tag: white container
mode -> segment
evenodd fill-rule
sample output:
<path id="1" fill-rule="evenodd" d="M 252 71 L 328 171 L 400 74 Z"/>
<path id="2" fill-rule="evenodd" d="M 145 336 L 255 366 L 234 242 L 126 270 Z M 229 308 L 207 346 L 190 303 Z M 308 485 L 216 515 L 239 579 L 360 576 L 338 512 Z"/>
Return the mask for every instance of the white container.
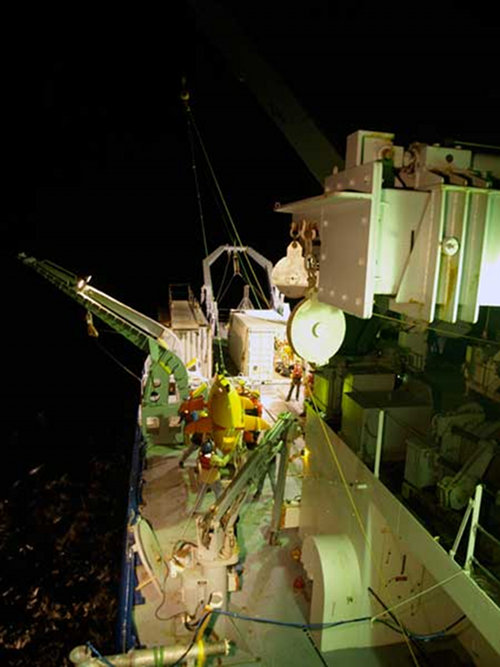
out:
<path id="1" fill-rule="evenodd" d="M 230 319 L 228 341 L 230 355 L 238 370 L 241 374 L 253 380 L 264 381 L 273 379 L 274 375 L 275 351 L 275 341 L 277 337 L 283 341 L 286 337 L 286 319 L 274 311 L 270 310 L 232 311 Z"/>

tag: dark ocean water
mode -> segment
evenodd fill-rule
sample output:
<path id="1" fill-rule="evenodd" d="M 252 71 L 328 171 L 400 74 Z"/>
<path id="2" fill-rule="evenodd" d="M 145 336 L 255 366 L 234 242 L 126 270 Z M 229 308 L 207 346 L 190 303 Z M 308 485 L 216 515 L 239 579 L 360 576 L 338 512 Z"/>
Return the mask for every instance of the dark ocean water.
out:
<path id="1" fill-rule="evenodd" d="M 4 287 L 2 377 L 0 385 L 0 633 L 0 665 L 16 667 L 27 664 L 44 666 L 69 665 L 68 656 L 72 648 L 90 641 L 104 654 L 114 653 L 122 555 L 125 532 L 129 474 L 140 389 L 140 377 L 145 355 L 122 337 L 96 321 L 99 339 L 88 338 L 84 309 L 16 260 L 15 253 L 4 251 L 1 256 L 0 269 Z M 139 270 L 136 266 L 118 277 L 130 289 L 122 295 L 116 285 L 98 285 L 116 296 L 141 307 L 154 316 L 154 311 L 136 283 Z M 85 247 L 85 267 L 96 254 Z M 57 246 L 48 256 L 57 258 Z"/>
<path id="2" fill-rule="evenodd" d="M 129 470 L 140 384 L 116 364 L 87 336 L 83 311 L 38 278 L 12 262 L 2 267 L 9 270 L 3 282 L 18 289 L 9 289 L 4 309 L 9 315 L 3 358 L 3 382 L 0 389 L 2 460 L 0 474 L 0 665 L 15 667 L 28 664 L 44 666 L 69 665 L 68 654 L 74 646 L 90 641 L 104 654 L 115 651 L 115 629 L 126 513 Z M 98 344 L 110 350 L 139 375 L 144 357 L 118 336 L 110 337 L 102 329 Z"/>
<path id="3" fill-rule="evenodd" d="M 133 422 L 127 435 L 123 423 L 107 424 L 91 421 L 68 441 L 68 424 L 56 426 L 39 419 L 22 430 L 9 433 L 12 464 L 3 475 L 3 490 L 0 508 L 0 597 L 2 608 L 0 631 L 1 665 L 69 665 L 68 655 L 73 646 L 90 641 L 104 653 L 113 652 L 126 511 L 128 472 L 133 433 Z"/>

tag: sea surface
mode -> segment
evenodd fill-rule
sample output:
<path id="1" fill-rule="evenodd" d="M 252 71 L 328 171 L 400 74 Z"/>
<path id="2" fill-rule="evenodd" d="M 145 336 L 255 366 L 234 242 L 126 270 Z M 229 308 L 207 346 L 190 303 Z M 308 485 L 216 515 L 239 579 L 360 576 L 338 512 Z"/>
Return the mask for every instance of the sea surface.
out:
<path id="1" fill-rule="evenodd" d="M 68 656 L 72 648 L 90 641 L 103 655 L 114 653 L 122 551 L 125 532 L 129 470 L 140 389 L 139 380 L 124 370 L 124 366 L 139 375 L 145 357 L 123 339 L 100 328 L 98 341 L 87 336 L 83 310 L 18 262 L 10 261 L 2 265 L 3 282 L 6 288 L 3 360 L 0 393 L 2 458 L 0 472 L 0 666 L 39 665 L 45 667 L 70 665 Z"/>
<path id="2" fill-rule="evenodd" d="M 96 420 L 82 426 L 79 432 L 68 438 L 68 423 L 56 424 L 47 416 L 39 415 L 33 422 L 6 433 L 11 454 L 11 465 L 3 475 L 0 505 L 0 597 L 2 609 L 0 625 L 0 664 L 12 666 L 31 665 L 69 665 L 68 654 L 73 647 L 90 641 L 103 654 L 114 652 L 122 550 L 126 518 L 128 472 L 134 430 L 132 420 L 107 424 Z M 125 424 L 130 425 L 130 433 L 124 433 Z"/>

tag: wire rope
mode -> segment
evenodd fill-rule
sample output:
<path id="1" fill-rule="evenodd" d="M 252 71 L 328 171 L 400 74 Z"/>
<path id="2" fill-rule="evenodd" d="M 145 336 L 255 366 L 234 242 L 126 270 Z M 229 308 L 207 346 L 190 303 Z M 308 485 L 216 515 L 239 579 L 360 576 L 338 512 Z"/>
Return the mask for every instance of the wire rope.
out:
<path id="1" fill-rule="evenodd" d="M 184 99 L 188 125 L 188 131 L 191 147 L 194 175 L 203 234 L 205 247 L 205 253 L 208 257 L 208 246 L 207 246 L 200 191 L 197 175 L 192 128 L 194 128 L 196 135 L 206 161 L 210 176 L 209 183 L 214 184 L 217 191 L 217 196 L 213 196 L 217 205 L 222 214 L 222 219 L 232 244 L 236 246 L 236 241 L 242 246 L 241 240 L 239 236 L 235 225 L 226 203 L 219 185 L 202 139 L 198 129 L 188 101 L 190 96 L 185 93 L 183 99 Z M 244 266 L 242 267 L 246 282 L 249 286 L 257 303 L 261 304 L 255 287 Z M 263 298 L 265 304 L 269 307 L 269 303 L 260 284 L 251 264 L 247 258 L 246 258 L 258 286 L 258 290 Z M 233 235 L 227 224 L 226 219 L 228 220 L 233 230 Z"/>
<path id="2" fill-rule="evenodd" d="M 208 256 L 208 247 L 206 233 L 201 196 L 198 178 L 196 160 L 195 148 L 193 134 L 191 125 L 192 125 L 190 116 L 188 113 L 187 118 L 188 134 L 191 153 L 192 168 L 196 194 L 200 222 L 205 253 L 205 256 Z"/>
<path id="3" fill-rule="evenodd" d="M 100 342 L 96 341 L 96 345 L 107 355 L 119 366 L 125 371 L 141 383 L 142 383 L 142 379 L 138 376 L 121 362 L 108 350 L 103 346 Z"/>
<path id="4" fill-rule="evenodd" d="M 264 291 L 257 276 L 256 275 L 252 265 L 246 251 L 246 249 L 243 253 L 243 258 L 247 263 L 255 279 L 257 288 L 266 306 L 270 307 L 269 300 Z M 245 267 L 243 261 L 241 264 L 243 272 L 247 278 L 247 282 L 251 285 L 249 278 L 247 276 Z M 257 299 L 257 296 L 254 292 L 254 294 Z"/>
<path id="5" fill-rule="evenodd" d="M 221 292 L 225 282 L 227 275 L 227 273 L 231 259 L 229 253 L 227 253 L 227 259 L 223 275 L 218 292 L 215 298 L 216 301 L 219 302 Z"/>
<path id="6" fill-rule="evenodd" d="M 226 210 L 221 205 L 218 194 L 211 185 L 210 187 L 220 214 L 229 239 L 231 243 L 231 245 L 236 246 L 239 244 L 238 239 L 235 237 L 227 223 L 227 217 Z M 257 278 L 257 287 L 253 283 L 248 274 L 245 264 L 240 264 L 245 281 L 248 284 L 257 303 L 260 304 L 261 300 L 258 295 L 257 289 L 263 297 L 264 303 L 269 304 L 262 287 Z M 246 251 L 242 253 L 244 259 L 250 264 Z M 209 173 L 211 177 L 211 172 L 209 172 Z"/>
<path id="7" fill-rule="evenodd" d="M 296 629 L 306 629 L 312 631 L 326 630 L 345 625 L 350 624 L 363 622 L 374 621 L 374 617 L 367 616 L 323 623 L 313 623 L 285 621 L 263 617 L 252 616 L 243 614 L 229 610 L 217 609 L 213 609 L 212 613 L 216 615 L 222 615 L 233 619 Z M 460 617 L 440 630 L 432 633 L 422 634 L 412 632 L 407 628 L 405 628 L 409 636 L 426 641 L 441 637 L 465 619 L 466 615 L 461 615 Z M 387 613 L 392 612 L 378 596 L 373 589 L 368 588 L 368 591 L 376 598 Z M 399 628 L 390 625 L 391 629 L 400 632 Z M 375 617 L 375 621 L 379 621 L 378 617 Z"/>
<path id="8" fill-rule="evenodd" d="M 321 416 L 313 394 L 309 389 L 308 395 L 319 422 L 326 443 L 336 467 L 345 492 L 352 507 L 353 513 L 369 552 L 373 559 L 373 548 L 364 524 L 348 483 L 338 457 L 328 435 L 325 424 Z M 402 624 L 399 620 L 396 615 L 394 615 L 403 635 L 414 663 L 418 667 L 419 663 L 412 647 L 411 642 Z M 385 580 L 379 564 L 375 564 L 378 574 L 380 582 Z M 376 563 L 375 558 L 372 562 Z"/>
<path id="9" fill-rule="evenodd" d="M 225 208 L 222 206 L 218 192 L 214 185 L 212 181 L 212 175 L 207 165 L 205 168 L 209 188 L 216 206 L 221 218 L 228 237 L 230 241 L 231 245 L 237 245 L 237 240 L 231 230 L 230 225 L 229 225 Z"/>
<path id="10" fill-rule="evenodd" d="M 186 106 L 186 110 L 190 119 L 207 164 L 212 179 L 217 191 L 220 201 L 222 204 L 228 220 L 232 228 L 235 237 L 241 247 L 244 247 L 233 219 L 227 205 L 213 168 L 204 144 L 203 140 L 199 131 L 190 106 Z M 252 266 L 249 261 L 249 267 L 254 279 L 258 285 L 259 281 Z M 253 290 L 253 286 L 249 281 L 248 283 Z M 264 294 L 261 287 L 261 294 Z"/>
<path id="11" fill-rule="evenodd" d="M 500 341 L 477 337 L 464 334 L 455 334 L 449 330 L 441 329 L 438 327 L 429 326 L 424 326 L 422 330 L 427 330 L 442 334 L 448 337 L 459 338 L 476 342 L 483 344 L 489 344 L 500 347 Z M 389 321 L 404 327 L 409 327 L 409 322 L 393 317 L 374 312 L 372 316 Z"/>

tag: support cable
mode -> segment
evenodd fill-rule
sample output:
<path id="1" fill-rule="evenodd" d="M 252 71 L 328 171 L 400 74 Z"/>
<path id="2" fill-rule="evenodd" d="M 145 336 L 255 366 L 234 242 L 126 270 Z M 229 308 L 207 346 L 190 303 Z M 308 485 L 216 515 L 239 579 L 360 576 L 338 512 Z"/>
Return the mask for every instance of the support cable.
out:
<path id="1" fill-rule="evenodd" d="M 367 587 L 369 592 L 378 602 L 384 609 L 387 614 L 396 622 L 396 626 L 391 626 L 393 624 L 386 623 L 387 626 L 399 632 L 399 628 L 397 626 L 400 624 L 397 618 L 371 587 Z M 405 627 L 405 633 L 418 651 L 428 664 L 428 658 L 416 641 Z"/>
<path id="2" fill-rule="evenodd" d="M 199 630 L 202 626 L 207 618 L 210 616 L 211 612 L 206 612 L 200 619 L 197 624 L 195 631 L 188 647 L 181 657 L 171 666 L 176 667 L 182 664 L 191 650 L 195 644 L 197 640 Z"/>
<path id="3" fill-rule="evenodd" d="M 438 334 L 442 334 L 446 337 L 452 337 L 471 341 L 483 344 L 487 344 L 500 347 L 500 341 L 472 336 L 465 334 L 454 334 L 451 336 L 452 332 L 438 327 L 432 326 L 430 324 L 422 327 L 422 331 L 432 331 Z M 409 322 L 398 318 L 378 313 L 373 313 L 373 317 L 376 317 L 397 324 L 402 327 L 409 327 Z"/>
<path id="4" fill-rule="evenodd" d="M 237 240 L 228 223 L 227 214 L 225 209 L 221 203 L 217 190 L 212 182 L 212 178 L 210 170 L 207 166 L 205 168 L 207 172 L 206 175 L 210 190 L 219 213 L 222 220 L 223 224 L 231 245 L 237 245 Z"/>
<path id="5" fill-rule="evenodd" d="M 233 274 L 233 275 L 226 286 L 221 296 L 220 297 L 220 302 L 218 298 L 218 302 L 220 303 L 225 296 L 229 289 L 231 285 L 231 284 L 236 276 L 236 274 Z"/>
<path id="6" fill-rule="evenodd" d="M 330 439 L 324 422 L 320 415 L 320 412 L 313 394 L 309 388 L 308 395 L 315 412 L 329 450 L 336 467 L 345 492 L 352 507 L 355 518 L 359 526 L 363 538 L 372 557 L 374 556 L 371 542 L 350 488 L 336 452 Z M 402 633 L 415 666 L 419 667 L 419 663 L 416 656 L 407 633 L 403 625 L 395 614 L 395 618 Z M 375 565 L 381 582 L 386 580 L 381 570 L 380 565 Z M 377 562 L 374 557 L 372 561 Z"/>
<path id="7" fill-rule="evenodd" d="M 196 155 L 190 114 L 188 112 L 187 119 L 188 135 L 191 153 L 191 158 L 193 175 L 195 186 L 201 229 L 205 252 L 205 256 L 208 256 L 208 247 L 206 233 L 201 196 L 197 172 Z M 189 97 L 189 93 L 183 93 L 183 99 L 188 110 L 189 108 L 188 103 Z"/>
<path id="8" fill-rule="evenodd" d="M 141 383 L 142 383 L 142 379 L 132 371 L 128 368 L 121 362 L 108 350 L 100 343 L 96 340 L 96 345 L 119 366 L 126 372 Z"/>
<path id="9" fill-rule="evenodd" d="M 260 304 L 262 299 L 265 306 L 269 308 L 270 306 L 269 300 L 267 296 L 266 296 L 257 276 L 250 261 L 245 250 L 242 254 L 242 258 L 246 261 L 255 279 L 256 283 L 256 287 L 255 290 L 253 284 L 248 274 L 244 262 L 241 262 L 241 268 L 246 281 L 251 288 L 256 301 Z"/>
<path id="10" fill-rule="evenodd" d="M 240 245 L 238 239 L 231 230 L 227 222 L 227 215 L 226 210 L 221 206 L 220 198 L 217 193 L 211 185 L 210 187 L 223 222 L 229 239 L 232 246 Z M 269 306 L 267 297 L 257 277 L 257 286 L 255 286 L 248 274 L 245 264 L 241 263 L 241 267 L 244 278 L 246 282 L 250 287 L 253 295 L 257 303 L 262 303 L 256 291 L 258 290 L 263 299 L 265 304 Z M 251 267 L 251 265 L 246 252 L 242 252 L 243 258 Z"/>
<path id="11" fill-rule="evenodd" d="M 227 261 L 225 266 L 223 275 L 218 292 L 215 298 L 216 302 L 218 303 L 220 299 L 220 295 L 226 279 L 229 266 L 231 259 L 231 258 L 228 252 L 227 255 Z"/>
<path id="12" fill-rule="evenodd" d="M 114 667 L 113 663 L 112 663 L 103 655 L 100 652 L 89 640 L 86 644 L 86 645 L 90 650 L 96 657 L 97 660 L 103 664 L 108 666 L 110 667 Z"/>
<path id="13" fill-rule="evenodd" d="M 295 629 L 314 631 L 328 630 L 349 624 L 354 624 L 368 622 L 372 621 L 374 617 L 366 616 L 329 622 L 323 622 L 313 623 L 286 621 L 257 616 L 252 616 L 243 614 L 229 610 L 217 609 L 212 610 L 213 615 L 220 615 L 228 617 L 232 619 Z M 414 633 L 405 627 L 408 636 L 421 641 L 430 641 L 442 637 L 461 622 L 467 618 L 464 614 L 440 630 L 432 633 L 424 634 Z M 385 604 L 378 596 L 372 588 L 367 589 L 390 614 L 390 611 Z M 394 631 L 401 632 L 401 630 L 392 624 L 388 624 L 381 619 L 376 621 L 382 623 Z M 393 619 L 397 624 L 397 619 Z"/>
<path id="14" fill-rule="evenodd" d="M 232 228 L 235 237 L 241 247 L 243 247 L 243 244 L 231 215 L 217 179 L 201 136 L 199 131 L 190 106 L 186 103 L 186 111 L 194 129 L 197 138 L 201 148 L 211 175 L 212 179 L 217 191 L 220 200 L 222 204 L 228 220 Z M 256 283 L 259 284 L 258 279 L 252 266 L 249 261 L 250 270 Z M 249 280 L 249 284 L 253 291 L 253 287 Z"/>

